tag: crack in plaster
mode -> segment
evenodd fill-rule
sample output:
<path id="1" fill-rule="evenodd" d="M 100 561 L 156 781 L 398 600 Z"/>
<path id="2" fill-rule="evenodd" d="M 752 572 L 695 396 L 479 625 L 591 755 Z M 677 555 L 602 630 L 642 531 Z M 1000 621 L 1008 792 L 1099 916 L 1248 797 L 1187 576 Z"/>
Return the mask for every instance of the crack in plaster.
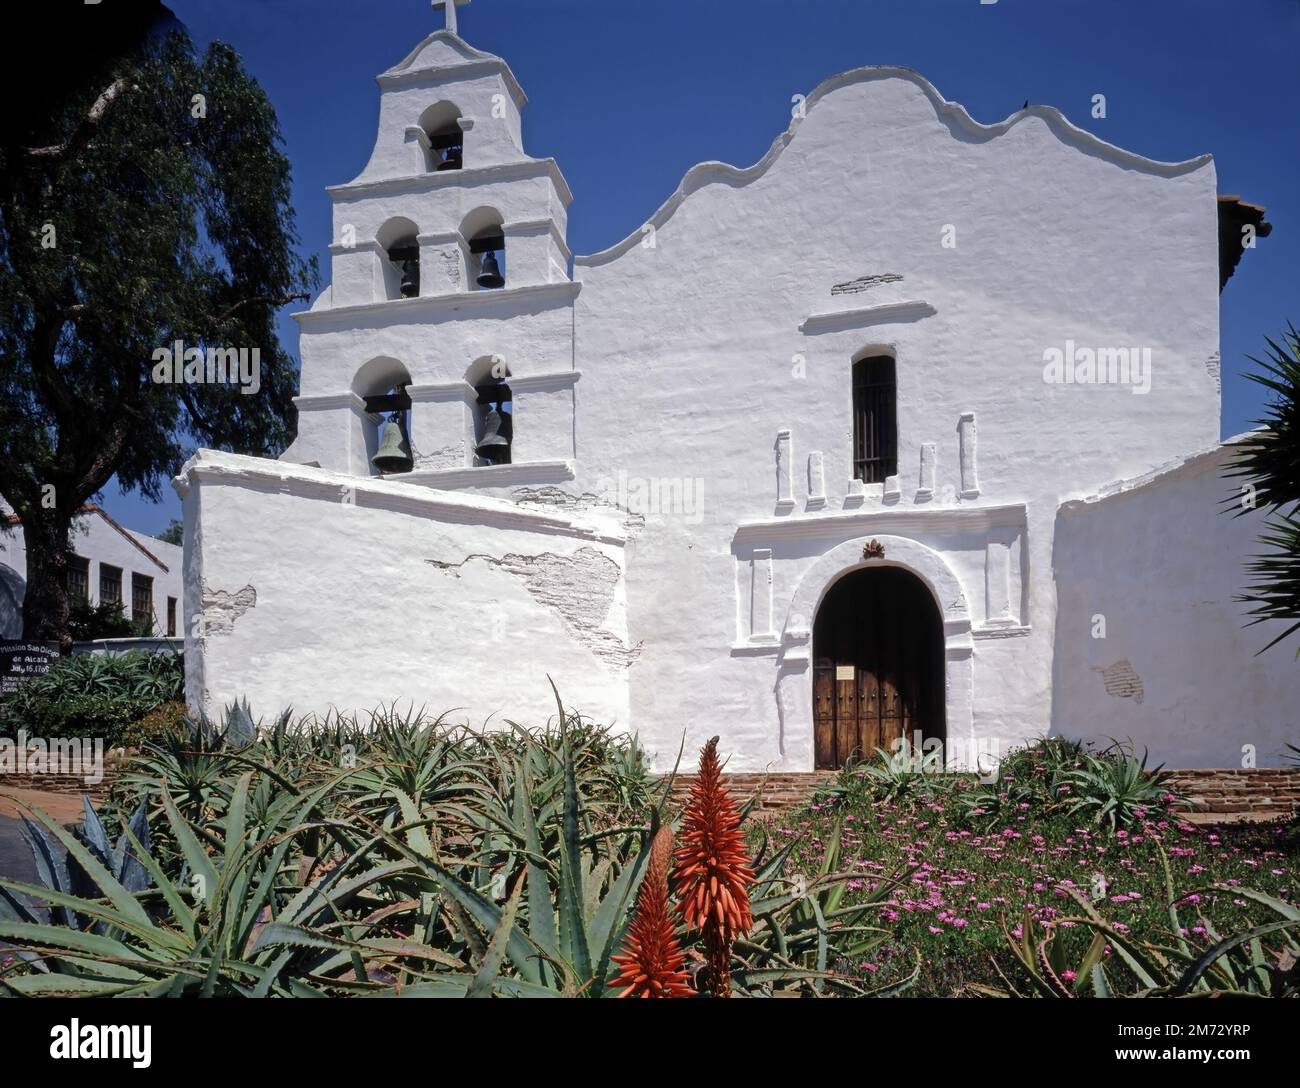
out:
<path id="1" fill-rule="evenodd" d="M 437 448 L 426 453 L 413 449 L 413 462 L 416 468 L 432 468 L 457 467 L 462 465 L 465 456 L 464 443 Z"/>
<path id="2" fill-rule="evenodd" d="M 511 553 L 499 557 L 480 553 L 472 554 L 455 563 L 431 559 L 424 562 L 459 579 L 459 570 L 476 559 L 520 579 L 528 593 L 542 605 L 557 612 L 566 628 L 600 659 L 614 666 L 629 667 L 639 653 L 640 647 L 628 647 L 617 635 L 600 626 L 608 616 L 621 571 L 617 563 L 594 548 L 582 547 L 569 556 L 546 552 L 533 556 Z"/>
<path id="3" fill-rule="evenodd" d="M 1205 368 L 1212 378 L 1216 387 L 1216 391 L 1221 391 L 1221 360 L 1220 353 L 1216 351 L 1205 361 Z"/>
<path id="4" fill-rule="evenodd" d="M 606 496 L 590 492 L 574 494 L 556 486 L 516 488 L 512 493 L 512 499 L 522 505 L 535 505 L 577 510 L 610 509 L 617 510 L 622 517 L 625 531 L 633 533 L 645 527 L 645 516 L 609 500 Z"/>
<path id="5" fill-rule="evenodd" d="M 850 281 L 833 285 L 831 291 L 831 297 L 847 294 L 856 294 L 880 285 L 902 281 L 904 277 L 900 274 L 894 273 L 883 273 L 875 275 L 866 275 Z"/>

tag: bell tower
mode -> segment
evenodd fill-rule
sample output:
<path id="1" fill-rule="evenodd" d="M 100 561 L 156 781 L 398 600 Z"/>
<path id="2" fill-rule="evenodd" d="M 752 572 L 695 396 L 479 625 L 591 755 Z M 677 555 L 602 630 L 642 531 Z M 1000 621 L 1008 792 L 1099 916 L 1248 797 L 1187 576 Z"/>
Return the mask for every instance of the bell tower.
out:
<path id="1" fill-rule="evenodd" d="M 528 100 L 505 60 L 470 46 L 458 33 L 458 11 L 471 0 L 433 0 L 446 22 L 377 79 L 381 94 L 376 138 L 365 168 L 350 182 L 327 189 L 332 205 L 331 283 L 306 314 L 301 314 L 302 383 L 298 439 L 283 458 L 359 475 L 391 474 L 393 479 L 439 487 L 505 487 L 515 477 L 532 481 L 572 478 L 573 366 L 571 305 L 579 285 L 572 283 L 566 232 L 570 191 L 554 159 L 529 156 L 524 147 L 521 113 Z M 374 461 L 384 420 L 400 423 L 411 444 L 409 472 L 391 455 Z M 380 416 L 396 403 L 409 403 L 408 415 Z"/>
<path id="2" fill-rule="evenodd" d="M 353 182 L 329 190 L 334 202 L 333 301 L 336 305 L 375 300 L 402 291 L 401 261 L 411 259 L 412 241 L 419 253 L 419 295 L 567 281 L 570 256 L 565 239 L 570 193 L 553 159 L 534 159 L 524 151 L 521 115 L 527 99 L 505 61 L 467 45 L 457 34 L 455 12 L 469 0 L 436 0 L 433 6 L 447 12 L 447 28 L 431 34 L 404 59 L 378 77 L 381 94 L 378 134 L 367 165 Z M 419 226 L 414 239 L 408 234 L 397 219 Z M 397 266 L 396 273 L 382 266 L 384 257 Z M 490 275 L 482 283 L 485 263 Z"/>

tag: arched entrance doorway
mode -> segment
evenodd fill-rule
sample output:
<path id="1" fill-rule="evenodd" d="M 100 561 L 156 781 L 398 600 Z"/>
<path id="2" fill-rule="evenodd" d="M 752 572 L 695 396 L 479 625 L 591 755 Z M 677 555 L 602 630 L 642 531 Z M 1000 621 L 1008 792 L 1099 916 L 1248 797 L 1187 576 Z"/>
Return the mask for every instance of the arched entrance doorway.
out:
<path id="1" fill-rule="evenodd" d="M 813 700 L 815 763 L 817 769 L 841 768 L 850 758 L 871 759 L 877 746 L 890 751 L 897 738 L 906 737 L 910 743 L 918 731 L 924 740 L 945 737 L 944 674 L 944 634 L 941 616 L 930 590 L 919 578 L 902 568 L 874 566 L 852 571 L 833 585 L 818 609 L 813 632 Z"/>

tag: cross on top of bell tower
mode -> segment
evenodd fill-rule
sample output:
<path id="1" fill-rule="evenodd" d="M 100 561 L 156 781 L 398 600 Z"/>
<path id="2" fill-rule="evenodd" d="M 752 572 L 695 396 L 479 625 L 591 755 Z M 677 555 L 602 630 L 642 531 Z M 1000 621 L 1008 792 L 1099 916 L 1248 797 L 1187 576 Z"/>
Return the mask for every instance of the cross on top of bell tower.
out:
<path id="1" fill-rule="evenodd" d="M 445 29 L 454 34 L 458 33 L 457 18 L 457 7 L 468 4 L 471 0 L 432 0 L 432 7 L 436 10 L 441 8 L 445 9 L 446 24 Z"/>

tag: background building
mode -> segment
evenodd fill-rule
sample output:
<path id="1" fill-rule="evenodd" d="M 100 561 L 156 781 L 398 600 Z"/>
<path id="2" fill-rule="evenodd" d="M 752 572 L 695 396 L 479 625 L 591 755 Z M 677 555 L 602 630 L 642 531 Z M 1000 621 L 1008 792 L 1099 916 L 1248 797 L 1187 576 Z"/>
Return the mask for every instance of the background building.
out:
<path id="1" fill-rule="evenodd" d="M 124 528 L 98 506 L 88 505 L 78 513 L 72 529 L 69 583 L 75 596 L 93 605 L 120 604 L 125 616 L 137 624 L 150 624 L 156 636 L 182 636 L 182 548 Z M 21 524 L 6 506 L 0 515 L 6 518 L 10 531 L 0 533 L 0 638 L 21 638 L 26 575 L 26 551 Z"/>

